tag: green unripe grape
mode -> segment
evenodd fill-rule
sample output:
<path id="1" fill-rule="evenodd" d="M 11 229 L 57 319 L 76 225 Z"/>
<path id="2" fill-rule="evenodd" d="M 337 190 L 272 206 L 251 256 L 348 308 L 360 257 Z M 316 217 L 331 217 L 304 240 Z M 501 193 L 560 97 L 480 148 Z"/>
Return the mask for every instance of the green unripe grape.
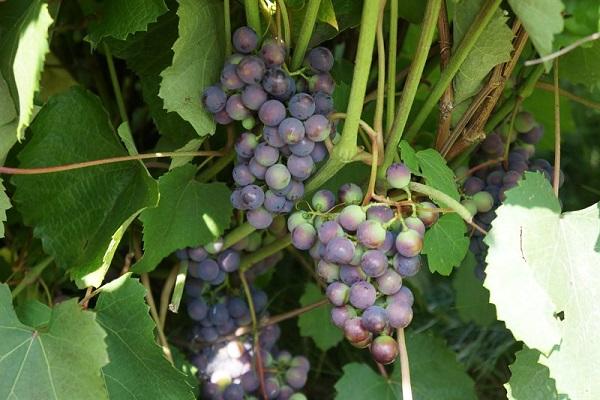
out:
<path id="1" fill-rule="evenodd" d="M 256 124 L 254 117 L 249 117 L 242 120 L 242 125 L 246 130 L 250 130 L 254 128 Z"/>
<path id="2" fill-rule="evenodd" d="M 524 133 L 529 131 L 535 127 L 536 122 L 532 114 L 525 112 L 519 112 L 515 118 L 514 125 L 515 130 L 520 133 Z"/>
<path id="3" fill-rule="evenodd" d="M 481 191 L 473 195 L 472 199 L 476 206 L 478 212 L 484 213 L 489 211 L 493 208 L 494 200 L 491 194 L 486 191 Z"/>
<path id="4" fill-rule="evenodd" d="M 472 200 L 470 199 L 466 199 L 462 201 L 461 202 L 461 203 L 469 212 L 472 216 L 475 216 L 477 214 L 478 210 L 476 203 Z"/>

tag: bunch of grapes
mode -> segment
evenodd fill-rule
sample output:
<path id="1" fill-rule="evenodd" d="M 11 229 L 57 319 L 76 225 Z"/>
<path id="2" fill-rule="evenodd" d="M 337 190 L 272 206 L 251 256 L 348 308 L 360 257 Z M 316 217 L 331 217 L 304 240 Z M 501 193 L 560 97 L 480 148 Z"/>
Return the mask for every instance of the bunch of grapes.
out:
<path id="1" fill-rule="evenodd" d="M 202 382 L 203 398 L 208 399 L 239 400 L 246 400 L 262 398 L 259 377 L 255 363 L 255 348 L 250 337 L 242 337 L 225 342 L 218 343 L 202 349 L 192 357 L 192 362 L 198 369 L 198 375 Z M 268 399 L 287 400 L 306 400 L 305 396 L 298 391 L 304 387 L 310 367 L 309 361 L 303 356 L 292 357 L 289 352 L 284 350 L 280 351 L 276 350 L 274 341 L 273 344 L 262 346 L 260 350 L 264 373 L 264 390 Z"/>
<path id="2" fill-rule="evenodd" d="M 551 182 L 555 169 L 546 159 L 534 158 L 535 146 L 541 139 L 543 135 L 543 128 L 534 118 L 532 114 L 525 112 L 521 112 L 515 117 L 514 128 L 517 133 L 510 144 L 507 162 L 501 162 L 485 168 L 479 169 L 470 176 L 466 174 L 466 169 L 457 172 L 457 176 L 464 180 L 462 187 L 464 198 L 462 203 L 474 216 L 474 221 L 486 230 L 490 229 L 492 222 L 496 215 L 495 210 L 506 198 L 505 192 L 516 186 L 518 182 L 526 171 L 541 173 Z M 502 133 L 502 127 L 487 136 L 477 150 L 471 162 L 475 166 L 491 160 L 502 158 L 506 147 L 506 138 Z M 470 249 L 477 259 L 476 275 L 483 280 L 484 274 L 485 258 L 487 254 L 487 246 L 483 241 L 482 232 L 474 231 L 471 238 Z M 563 182 L 563 177 L 561 172 L 560 186 Z"/>
<path id="3" fill-rule="evenodd" d="M 328 153 L 323 141 L 336 136 L 335 127 L 326 116 L 333 111 L 332 93 L 336 84 L 329 72 L 333 65 L 333 56 L 327 48 L 319 47 L 312 49 L 307 55 L 305 68 L 296 75 L 290 75 L 284 64 L 287 52 L 283 44 L 273 39 L 266 39 L 258 51 L 259 37 L 250 27 L 240 27 L 233 35 L 233 45 L 237 52 L 228 59 L 223 69 L 220 84 L 207 88 L 202 96 L 205 109 L 212 112 L 217 123 L 226 124 L 239 120 L 247 131 L 241 134 L 235 146 L 238 161 L 233 171 L 233 178 L 237 186 L 230 199 L 235 208 L 247 211 L 248 222 L 257 229 L 264 229 L 270 225 L 274 214 L 291 212 L 294 203 L 304 195 L 304 181 L 310 177 L 315 168 L 315 164 L 325 159 Z"/>
<path id="4" fill-rule="evenodd" d="M 360 205 L 363 198 L 362 190 L 356 184 L 346 184 L 340 187 L 337 198 L 328 190 L 317 191 L 313 196 L 310 210 L 294 212 L 288 219 L 288 228 L 291 234 L 293 246 L 301 250 L 308 250 L 315 261 L 317 274 L 328 284 L 326 292 L 328 298 L 334 307 L 331 313 L 332 322 L 344 331 L 347 340 L 358 348 L 370 347 L 373 358 L 382 365 L 393 362 L 398 354 L 398 345 L 392 337 L 393 328 L 405 328 L 412 320 L 413 295 L 409 288 L 403 285 L 403 278 L 414 276 L 421 267 L 421 253 L 425 229 L 437 221 L 438 215 L 433 204 L 428 202 L 408 205 L 409 211 L 401 207 L 392 207 L 385 203 L 371 203 L 365 206 Z M 387 179 L 390 187 L 400 189 L 408 187 L 412 174 L 404 164 L 396 163 L 387 170 Z"/>

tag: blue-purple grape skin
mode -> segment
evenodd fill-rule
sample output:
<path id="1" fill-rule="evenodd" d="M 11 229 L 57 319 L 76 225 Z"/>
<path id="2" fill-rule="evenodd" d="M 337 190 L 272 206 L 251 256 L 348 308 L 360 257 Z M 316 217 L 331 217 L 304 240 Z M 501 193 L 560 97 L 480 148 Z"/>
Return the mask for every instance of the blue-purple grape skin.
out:
<path id="1" fill-rule="evenodd" d="M 246 26 L 242 26 L 234 31 L 232 38 L 232 44 L 236 51 L 246 54 L 251 52 L 255 50 L 257 46 L 259 38 L 256 32 L 251 28 Z"/>
<path id="2" fill-rule="evenodd" d="M 244 87 L 243 91 L 241 93 L 241 99 L 243 104 L 249 109 L 255 111 L 259 110 L 262 105 L 267 101 L 267 94 L 261 86 L 256 84 L 252 84 Z"/>
<path id="3" fill-rule="evenodd" d="M 278 100 L 268 100 L 263 103 L 259 110 L 258 114 L 259 118 L 265 125 L 270 126 L 278 126 L 284 119 L 286 115 L 285 106 Z"/>
<path id="4" fill-rule="evenodd" d="M 307 57 L 309 65 L 314 72 L 328 72 L 332 69 L 334 61 L 333 56 L 330 50 L 325 47 L 317 47 L 310 50 Z"/>
<path id="5" fill-rule="evenodd" d="M 213 114 L 218 112 L 224 109 L 227 100 L 227 96 L 220 87 L 216 86 L 209 86 L 203 93 L 202 98 L 202 102 L 207 110 Z"/>
<path id="6" fill-rule="evenodd" d="M 281 66 L 285 62 L 286 50 L 282 42 L 275 39 L 266 39 L 263 43 L 260 51 L 260 55 L 263 60 L 268 67 L 274 67 Z"/>

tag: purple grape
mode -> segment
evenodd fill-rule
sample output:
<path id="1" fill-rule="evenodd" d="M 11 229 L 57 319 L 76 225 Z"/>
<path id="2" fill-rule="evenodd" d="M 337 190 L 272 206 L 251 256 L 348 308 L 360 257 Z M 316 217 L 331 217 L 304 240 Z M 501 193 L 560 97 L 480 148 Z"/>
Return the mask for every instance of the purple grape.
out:
<path id="1" fill-rule="evenodd" d="M 335 82 L 332 76 L 328 72 L 324 72 L 311 76 L 308 81 L 309 87 L 311 92 L 323 92 L 331 95 L 335 88 Z"/>
<path id="2" fill-rule="evenodd" d="M 290 88 L 293 82 L 285 71 L 280 68 L 274 67 L 275 68 L 270 68 L 265 72 L 264 77 L 262 81 L 262 85 L 266 92 L 274 96 L 279 97 L 285 97 L 286 94 L 290 95 Z"/>
<path id="3" fill-rule="evenodd" d="M 340 264 L 348 264 L 352 259 L 354 255 L 355 247 L 353 243 L 349 239 L 341 237 L 335 237 L 328 242 L 326 246 L 326 252 L 325 257 L 328 261 Z"/>
<path id="4" fill-rule="evenodd" d="M 339 277 L 342 282 L 350 286 L 357 282 L 367 279 L 367 277 L 361 268 L 355 266 L 349 265 L 343 265 L 339 270 Z"/>
<path id="5" fill-rule="evenodd" d="M 350 289 L 349 302 L 356 308 L 361 309 L 365 309 L 374 304 L 376 297 L 376 291 L 374 287 L 368 282 L 364 281 L 360 281 L 353 284 Z"/>
<path id="6" fill-rule="evenodd" d="M 299 180 L 304 180 L 310 177 L 313 171 L 314 167 L 314 163 L 311 157 L 309 156 L 300 157 L 295 155 L 291 155 L 287 161 L 287 169 L 291 175 L 295 178 Z"/>
<path id="7" fill-rule="evenodd" d="M 284 142 L 288 144 L 295 144 L 305 137 L 305 128 L 302 122 L 298 119 L 289 117 L 284 119 L 279 125 L 278 130 L 279 133 Z"/>
<path id="8" fill-rule="evenodd" d="M 232 40 L 233 46 L 238 52 L 246 54 L 251 52 L 255 50 L 257 46 L 258 42 L 258 36 L 254 30 L 246 26 L 242 26 L 234 31 L 232 36 Z"/>
<path id="9" fill-rule="evenodd" d="M 258 179 L 264 179 L 266 174 L 267 168 L 258 163 L 255 158 L 251 158 L 248 164 L 248 167 L 251 173 Z"/>
<path id="10" fill-rule="evenodd" d="M 387 297 L 387 301 L 388 305 L 396 302 L 403 303 L 412 308 L 414 301 L 414 296 L 411 290 L 407 286 L 402 286 L 399 291 L 392 295 Z"/>
<path id="11" fill-rule="evenodd" d="M 265 197 L 263 205 L 265 209 L 272 213 L 278 213 L 282 212 L 285 206 L 286 202 L 286 198 L 282 196 L 278 196 L 274 194 L 271 190 L 265 191 Z"/>
<path id="12" fill-rule="evenodd" d="M 287 222 L 288 232 L 292 232 L 294 228 L 303 223 L 307 222 L 311 223 L 311 219 L 309 215 L 303 211 L 298 211 L 291 214 L 288 218 Z"/>
<path id="13" fill-rule="evenodd" d="M 316 142 L 313 150 L 310 155 L 314 162 L 317 163 L 323 161 L 328 155 L 328 151 L 325 145 L 321 142 Z"/>
<path id="14" fill-rule="evenodd" d="M 247 185 L 241 189 L 241 198 L 243 203 L 247 209 L 252 210 L 256 209 L 262 205 L 264 201 L 264 192 L 259 186 L 255 185 Z"/>
<path id="15" fill-rule="evenodd" d="M 240 94 L 234 94 L 228 98 L 226 105 L 226 111 L 229 116 L 234 120 L 240 121 L 245 119 L 251 116 L 250 110 L 247 109 L 242 102 Z"/>
<path id="16" fill-rule="evenodd" d="M 288 105 L 288 109 L 291 115 L 296 118 L 301 120 L 305 120 L 311 116 L 315 111 L 315 103 L 313 98 L 310 94 L 306 93 L 299 93 L 290 98 Z"/>
<path id="17" fill-rule="evenodd" d="M 330 50 L 324 47 L 316 47 L 311 50 L 308 54 L 308 63 L 311 69 L 315 72 L 329 72 L 333 66 L 334 61 L 333 56 Z"/>
<path id="18" fill-rule="evenodd" d="M 385 240 L 386 235 L 386 231 L 381 224 L 377 221 L 370 220 L 366 220 L 359 224 L 357 230 L 357 236 L 358 242 L 367 248 L 376 249 L 382 246 Z"/>
<path id="19" fill-rule="evenodd" d="M 331 318 L 333 323 L 339 328 L 343 328 L 346 321 L 351 318 L 355 318 L 357 316 L 356 311 L 354 308 L 348 305 L 337 307 L 333 307 L 331 310 Z"/>
<path id="20" fill-rule="evenodd" d="M 316 271 L 318 276 L 322 278 L 325 282 L 330 283 L 334 281 L 338 280 L 340 272 L 340 267 L 336 264 L 328 262 L 324 260 L 320 260 L 317 265 Z"/>
<path id="21" fill-rule="evenodd" d="M 437 220 L 439 216 L 438 209 L 433 203 L 429 202 L 422 202 L 417 205 L 417 215 L 420 220 L 424 223 L 426 227 L 433 225 Z"/>
<path id="22" fill-rule="evenodd" d="M 250 184 L 254 182 L 255 178 L 249 168 L 247 164 L 238 164 L 233 168 L 232 175 L 234 180 L 237 185 L 241 186 L 245 186 Z"/>
<path id="23" fill-rule="evenodd" d="M 391 187 L 401 189 L 407 187 L 410 182 L 411 178 L 411 172 L 405 164 L 399 163 L 394 163 L 386 170 L 386 178 L 388 183 Z"/>
<path id="24" fill-rule="evenodd" d="M 309 156 L 313 150 L 315 146 L 315 142 L 305 137 L 298 142 L 294 144 L 289 144 L 289 148 L 292 154 L 300 157 Z"/>
<path id="25" fill-rule="evenodd" d="M 294 202 L 302 198 L 304 194 L 304 185 L 303 183 L 293 179 L 290 181 L 291 188 L 286 195 L 286 199 L 290 201 Z"/>
<path id="26" fill-rule="evenodd" d="M 228 249 L 218 255 L 217 261 L 221 269 L 227 272 L 232 272 L 236 271 L 239 267 L 240 261 L 240 254 L 236 251 Z"/>
<path id="27" fill-rule="evenodd" d="M 245 395 L 244 391 L 241 385 L 233 383 L 231 383 L 224 389 L 223 394 L 223 400 L 243 400 Z"/>
<path id="28" fill-rule="evenodd" d="M 344 325 L 344 332 L 345 336 L 350 343 L 361 343 L 369 340 L 372 336 L 370 332 L 363 327 L 361 322 L 361 318 L 357 317 L 358 318 L 351 318 L 347 320 Z"/>
<path id="29" fill-rule="evenodd" d="M 263 136 L 267 144 L 271 146 L 276 148 L 280 148 L 286 145 L 285 143 L 279 134 L 277 127 L 263 126 Z"/>
<path id="30" fill-rule="evenodd" d="M 377 306 L 369 306 L 363 313 L 361 317 L 361 322 L 364 328 L 373 333 L 379 334 L 384 331 L 388 323 L 388 318 L 386 310 L 381 307 Z"/>
<path id="31" fill-rule="evenodd" d="M 221 74 L 220 81 L 223 86 L 224 87 L 229 90 L 236 90 L 241 89 L 244 85 L 244 83 L 237 74 L 236 69 L 236 65 L 228 64 L 224 66 Z"/>
<path id="32" fill-rule="evenodd" d="M 249 109 L 254 111 L 259 110 L 262 105 L 267 99 L 267 94 L 260 85 L 253 84 L 245 87 L 241 94 L 241 99 L 243 104 Z"/>
<path id="33" fill-rule="evenodd" d="M 258 114 L 259 118 L 265 125 L 270 126 L 276 126 L 280 124 L 284 119 L 286 114 L 285 107 L 280 101 L 276 100 L 267 100 L 260 108 Z"/>
<path id="34" fill-rule="evenodd" d="M 227 100 L 227 96 L 220 87 L 216 86 L 209 86 L 203 93 L 202 98 L 202 102 L 207 110 L 213 114 L 218 112 L 222 110 L 225 106 Z"/>
<path id="35" fill-rule="evenodd" d="M 279 157 L 279 153 L 278 148 L 272 147 L 265 143 L 259 143 L 254 152 L 254 158 L 256 162 L 263 166 L 268 167 L 274 164 L 278 161 Z"/>
<path id="36" fill-rule="evenodd" d="M 547 160 L 543 159 L 536 159 L 531 162 L 532 167 L 535 166 L 548 171 L 554 170 L 552 166 Z"/>
<path id="37" fill-rule="evenodd" d="M 306 384 L 307 378 L 307 372 L 303 369 L 298 367 L 294 367 L 287 370 L 285 374 L 285 379 L 287 383 L 291 387 L 295 389 L 301 389 Z"/>
<path id="38" fill-rule="evenodd" d="M 481 145 L 481 149 L 486 153 L 493 156 L 501 156 L 504 151 L 504 144 L 501 137 L 496 133 L 490 133 L 486 138 Z"/>
<path id="39" fill-rule="evenodd" d="M 516 161 L 509 163 L 509 169 L 513 170 L 518 173 L 521 174 L 528 170 L 529 166 L 527 162 L 525 161 Z"/>
<path id="40" fill-rule="evenodd" d="M 257 312 L 261 311 L 266 307 L 268 299 L 267 295 L 264 291 L 256 289 L 252 289 L 252 297 L 255 308 Z"/>
<path id="41" fill-rule="evenodd" d="M 265 73 L 265 65 L 262 59 L 253 55 L 249 55 L 242 58 L 236 68 L 236 72 L 239 77 L 244 83 L 249 84 L 256 84 L 260 83 Z"/>
<path id="42" fill-rule="evenodd" d="M 405 225 L 409 228 L 418 232 L 421 237 L 423 238 L 425 233 L 426 228 L 424 223 L 419 218 L 415 217 L 408 217 L 404 219 L 404 221 Z"/>
<path id="43" fill-rule="evenodd" d="M 238 154 L 243 157 L 248 158 L 252 157 L 254 153 L 255 148 L 257 147 L 258 141 L 255 135 L 249 132 L 244 132 L 237 141 L 235 145 L 235 149 Z"/>
<path id="44" fill-rule="evenodd" d="M 343 237 L 344 233 L 342 228 L 337 222 L 333 221 L 327 221 L 321 225 L 318 229 L 318 237 L 321 243 L 325 245 L 332 239 L 336 237 Z"/>
<path id="45" fill-rule="evenodd" d="M 225 109 L 222 110 L 214 114 L 214 118 L 215 122 L 221 125 L 226 125 L 232 122 L 233 122 L 233 120 L 227 113 Z"/>
<path id="46" fill-rule="evenodd" d="M 235 208 L 239 210 L 245 210 L 246 207 L 241 197 L 241 189 L 238 188 L 233 191 L 230 197 L 230 201 L 234 208 Z"/>
<path id="47" fill-rule="evenodd" d="M 366 220 L 366 215 L 361 206 L 353 204 L 345 207 L 341 212 L 338 217 L 338 221 L 341 226 L 348 232 L 353 232 L 357 230 L 360 224 Z"/>
<path id="48" fill-rule="evenodd" d="M 504 176 L 502 182 L 505 185 L 515 185 L 521 178 L 521 174 L 515 171 L 508 171 Z"/>
<path id="49" fill-rule="evenodd" d="M 294 247 L 300 250 L 307 250 L 311 248 L 315 242 L 317 234 L 315 228 L 311 224 L 307 223 L 303 223 L 296 227 L 292 232 L 291 236 Z"/>
<path id="50" fill-rule="evenodd" d="M 466 195 L 470 196 L 484 189 L 485 183 L 482 179 L 478 178 L 479 177 L 472 176 L 467 179 L 463 185 L 463 189 Z"/>
<path id="51" fill-rule="evenodd" d="M 284 45 L 280 42 L 275 39 L 266 39 L 261 47 L 260 54 L 265 63 L 268 67 L 281 66 L 285 61 L 286 51 Z"/>
<path id="52" fill-rule="evenodd" d="M 212 327 L 205 327 L 200 330 L 200 336 L 204 342 L 213 342 L 217 340 L 219 335 L 216 329 Z"/>
<path id="53" fill-rule="evenodd" d="M 279 190 L 283 189 L 287 187 L 291 180 L 291 176 L 290 172 L 287 167 L 282 164 L 275 164 L 267 168 L 265 175 L 265 181 L 270 188 L 275 190 Z"/>
<path id="54" fill-rule="evenodd" d="M 279 382 L 276 377 L 272 377 L 265 379 L 264 389 L 267 399 L 272 400 L 277 399 L 280 393 L 280 387 Z"/>
<path id="55" fill-rule="evenodd" d="M 228 299 L 227 304 L 228 311 L 231 317 L 236 318 L 240 318 L 250 311 L 247 304 L 243 299 L 236 297 L 232 297 Z"/>
<path id="56" fill-rule="evenodd" d="M 190 318 L 195 321 L 199 321 L 203 320 L 206 316 L 208 312 L 208 308 L 205 301 L 201 298 L 193 299 L 187 303 L 187 312 Z"/>
<path id="57" fill-rule="evenodd" d="M 371 345 L 370 350 L 372 355 L 376 362 L 384 365 L 391 364 L 397 357 L 399 353 L 398 346 L 397 342 L 395 341 L 393 337 L 386 335 L 381 335 L 374 339 Z"/>
<path id="58" fill-rule="evenodd" d="M 417 255 L 413 257 L 405 257 L 400 254 L 396 254 L 393 259 L 393 265 L 395 270 L 403 277 L 411 277 L 415 275 L 419 272 L 421 265 L 421 256 Z"/>
<path id="59" fill-rule="evenodd" d="M 324 92 L 317 92 L 313 94 L 315 104 L 315 109 L 314 113 L 316 114 L 327 115 L 333 111 L 334 105 L 332 97 L 328 94 Z"/>
<path id="60" fill-rule="evenodd" d="M 527 112 L 519 112 L 516 116 L 514 122 L 514 128 L 517 132 L 522 133 L 526 133 L 534 129 L 536 122 L 532 114 Z M 534 144 L 536 143 L 531 143 Z"/>
<path id="61" fill-rule="evenodd" d="M 313 141 L 317 142 L 321 142 L 328 138 L 330 134 L 331 130 L 331 123 L 324 115 L 316 114 L 309 117 L 304 123 L 304 130 L 308 138 Z"/>
<path id="62" fill-rule="evenodd" d="M 250 370 L 243 374 L 240 378 L 240 382 L 245 392 L 250 393 L 255 391 L 259 388 L 260 384 L 259 379 L 257 375 L 254 371 Z"/>
<path id="63" fill-rule="evenodd" d="M 392 269 L 388 269 L 384 274 L 377 278 L 377 284 L 380 292 L 386 295 L 391 295 L 397 292 L 401 288 L 402 284 L 402 277 Z"/>
<path id="64" fill-rule="evenodd" d="M 226 306 L 221 303 L 217 303 L 212 306 L 209 311 L 209 317 L 211 321 L 214 325 L 221 325 L 226 323 L 229 319 L 229 313 Z"/>
<path id="65" fill-rule="evenodd" d="M 388 264 L 388 260 L 386 255 L 380 250 L 367 250 L 362 256 L 360 265 L 365 274 L 370 277 L 377 277 L 382 276 L 386 272 Z"/>
<path id="66" fill-rule="evenodd" d="M 352 183 L 348 183 L 343 185 L 339 188 L 338 197 L 341 202 L 345 204 L 358 204 L 362 201 L 363 197 L 363 193 L 359 186 Z"/>
<path id="67" fill-rule="evenodd" d="M 335 206 L 335 195 L 331 191 L 327 190 L 318 190 L 313 196 L 311 202 L 313 208 L 317 211 L 323 212 L 327 211 L 331 209 Z"/>
<path id="68" fill-rule="evenodd" d="M 486 178 L 486 185 L 501 186 L 504 175 L 504 170 L 497 170 L 490 172 Z M 474 190 L 478 188 L 474 186 L 468 189 L 468 191 L 466 187 L 464 188 L 465 194 L 471 196 L 480 191 L 485 189 L 483 185 L 479 190 Z"/>
<path id="69" fill-rule="evenodd" d="M 265 229 L 269 227 L 272 222 L 273 218 L 272 214 L 270 213 L 262 207 L 258 207 L 258 208 L 248 211 L 247 216 L 248 221 L 254 228 L 259 229 Z"/>
<path id="70" fill-rule="evenodd" d="M 187 251 L 187 255 L 189 259 L 193 261 L 200 262 L 206 259 L 208 255 L 208 252 L 202 247 L 196 247 L 194 248 L 189 248 Z"/>
<path id="71" fill-rule="evenodd" d="M 398 252 L 402 255 L 406 257 L 413 257 L 419 254 L 423 246 L 423 240 L 418 232 L 414 230 L 410 229 L 406 229 L 397 235 L 395 244 Z"/>
<path id="72" fill-rule="evenodd" d="M 406 302 L 399 301 L 395 301 L 387 305 L 386 310 L 388 315 L 389 321 L 390 326 L 394 328 L 404 328 L 409 325 L 412 320 L 413 314 L 412 310 L 411 305 Z"/>
<path id="73" fill-rule="evenodd" d="M 329 284 L 326 290 L 326 294 L 331 303 L 335 306 L 341 306 L 345 304 L 348 300 L 349 293 L 350 289 L 348 286 L 341 282 L 336 281 Z"/>
<path id="74" fill-rule="evenodd" d="M 394 211 L 390 207 L 381 205 L 373 206 L 368 208 L 366 212 L 366 216 L 367 220 L 372 220 L 377 221 L 383 224 L 389 222 L 394 216 Z"/>
<path id="75" fill-rule="evenodd" d="M 215 260 L 211 259 L 207 259 L 199 263 L 195 262 L 190 262 L 188 269 L 190 275 L 195 278 L 201 279 L 205 281 L 211 281 L 218 277 L 219 271 L 219 266 Z"/>

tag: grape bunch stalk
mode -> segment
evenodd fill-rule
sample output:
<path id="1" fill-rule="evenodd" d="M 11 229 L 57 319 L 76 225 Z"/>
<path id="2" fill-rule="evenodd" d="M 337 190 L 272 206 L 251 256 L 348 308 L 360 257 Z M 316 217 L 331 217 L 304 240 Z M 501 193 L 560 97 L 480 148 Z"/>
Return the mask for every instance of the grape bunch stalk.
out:
<path id="1" fill-rule="evenodd" d="M 398 344 L 392 336 L 394 329 L 404 328 L 410 324 L 413 316 L 412 307 L 414 299 L 411 290 L 403 284 L 403 278 L 413 277 L 420 269 L 422 261 L 420 255 L 426 228 L 437 222 L 438 214 L 435 205 L 426 201 L 418 203 L 409 200 L 395 203 L 389 200 L 362 205 L 363 193 L 359 186 L 349 183 L 340 187 L 337 197 L 329 190 L 321 190 L 315 193 L 307 210 L 294 212 L 288 219 L 288 228 L 291 233 L 292 243 L 297 249 L 307 250 L 315 261 L 317 275 L 327 283 L 326 295 L 333 306 L 331 316 L 333 323 L 344 331 L 345 336 L 350 343 L 359 348 L 369 347 L 373 358 L 381 364 L 389 364 L 395 360 L 399 351 Z M 404 164 L 394 163 L 387 170 L 386 179 L 391 188 L 408 190 L 412 174 Z"/>
<path id="2" fill-rule="evenodd" d="M 474 221 L 486 230 L 491 229 L 491 224 L 496 216 L 495 210 L 506 198 L 506 192 L 516 186 L 526 171 L 541 173 L 551 182 L 554 174 L 554 167 L 547 160 L 540 158 L 533 158 L 535 154 L 535 147 L 543 137 L 544 131 L 540 123 L 536 121 L 533 115 L 527 112 L 521 112 L 516 115 L 514 122 L 514 129 L 518 135 L 512 135 L 507 160 L 503 158 L 507 144 L 506 126 L 501 126 L 487 136 L 473 156 L 471 162 L 476 170 L 472 175 L 466 167 L 456 171 L 456 175 L 462 182 L 463 199 L 461 203 L 467 208 L 474 217 Z M 485 276 L 485 258 L 487 254 L 487 246 L 484 242 L 482 232 L 473 231 L 470 242 L 470 250 L 475 256 L 477 263 L 475 271 L 477 276 L 482 280 Z M 562 186 L 565 178 L 560 170 L 560 177 L 559 185 Z M 477 165 L 484 165 L 479 169 Z"/>
<path id="3" fill-rule="evenodd" d="M 237 52 L 228 58 L 222 70 L 220 85 L 208 86 L 202 97 L 205 108 L 213 114 L 216 122 L 223 125 L 239 120 L 247 131 L 241 134 L 235 145 L 238 160 L 232 174 L 237 187 L 231 195 L 231 202 L 236 209 L 245 211 L 249 223 L 257 229 L 267 228 L 272 223 L 273 215 L 292 211 L 294 203 L 304 196 L 304 181 L 311 177 L 316 165 L 328 156 L 325 140 L 336 139 L 336 130 L 334 125 L 327 117 L 333 110 L 332 94 L 336 85 L 329 72 L 333 66 L 333 56 L 327 48 L 317 47 L 308 52 L 305 68 L 290 75 L 285 65 L 287 50 L 282 43 L 274 39 L 265 39 L 258 50 L 259 37 L 250 27 L 240 27 L 233 33 L 233 45 Z"/>

